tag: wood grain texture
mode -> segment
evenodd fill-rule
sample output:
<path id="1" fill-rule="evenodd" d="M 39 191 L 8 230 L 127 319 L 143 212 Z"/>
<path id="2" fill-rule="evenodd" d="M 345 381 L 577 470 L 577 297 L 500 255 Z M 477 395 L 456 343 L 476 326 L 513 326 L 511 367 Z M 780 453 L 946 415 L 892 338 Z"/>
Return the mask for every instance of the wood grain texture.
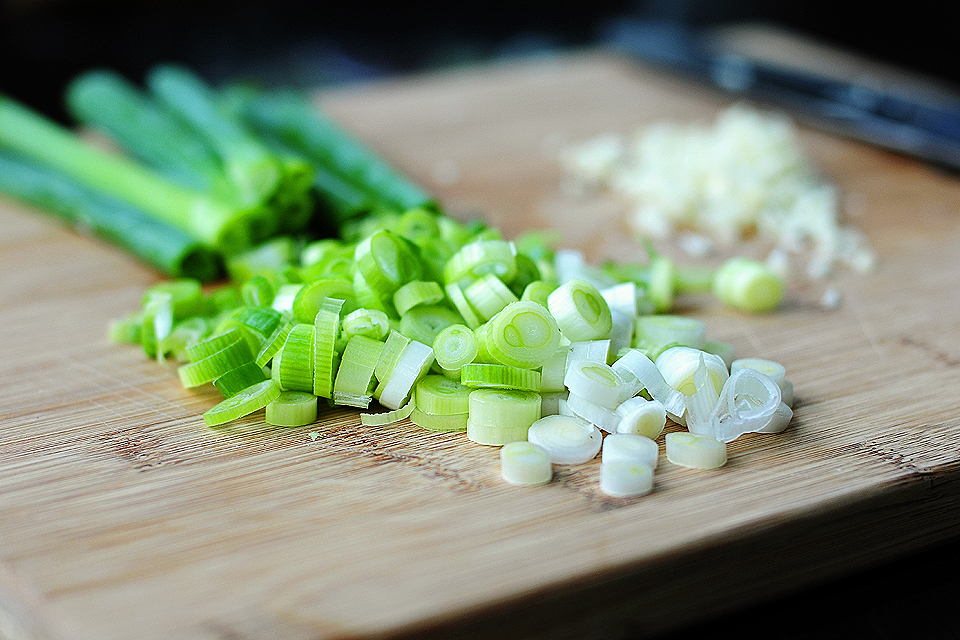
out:
<path id="1" fill-rule="evenodd" d="M 461 434 L 430 434 L 408 423 L 362 428 L 355 410 L 330 410 L 310 429 L 275 429 L 256 415 L 224 428 L 206 429 L 199 414 L 217 400 L 215 389 L 183 390 L 172 368 L 147 360 L 138 349 L 111 345 L 104 336 L 107 322 L 133 308 L 156 274 L 95 240 L 83 238 L 10 201 L 0 201 L 0 563 L 0 637 L 87 640 L 141 639 L 588 638 L 650 635 L 954 537 L 960 530 L 960 182 L 910 160 L 804 130 L 802 139 L 826 174 L 859 203 L 857 221 L 881 256 L 874 274 L 843 274 L 832 283 L 844 296 L 840 308 L 823 309 L 818 287 L 793 288 L 781 314 L 749 318 L 700 299 L 693 308 L 713 339 L 731 341 L 740 352 L 783 362 L 798 394 L 794 421 L 783 435 L 746 435 L 731 444 L 729 465 L 709 473 L 660 464 L 654 493 L 639 500 L 611 500 L 598 491 L 598 462 L 557 470 L 555 482 L 533 490 L 511 487 L 500 480 L 497 449 L 473 445 Z M 724 100 L 615 59 L 587 54 L 382 83 L 317 96 L 320 104 L 411 176 L 436 192 L 453 215 L 481 214 L 509 234 L 550 224 L 593 258 L 630 258 L 640 249 L 627 238 L 614 208 L 579 202 L 563 191 L 555 154 L 560 144 L 607 131 L 627 132 L 656 120 L 710 119 Z"/>

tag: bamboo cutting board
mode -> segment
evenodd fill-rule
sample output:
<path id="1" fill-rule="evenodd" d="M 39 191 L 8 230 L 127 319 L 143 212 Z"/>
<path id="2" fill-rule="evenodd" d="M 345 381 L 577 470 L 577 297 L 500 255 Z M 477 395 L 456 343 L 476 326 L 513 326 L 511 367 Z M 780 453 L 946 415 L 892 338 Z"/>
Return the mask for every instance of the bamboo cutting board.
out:
<path id="1" fill-rule="evenodd" d="M 741 354 L 783 362 L 798 395 L 794 421 L 782 435 L 747 435 L 730 444 L 726 468 L 697 472 L 662 461 L 652 495 L 617 501 L 598 492 L 598 462 L 558 470 L 551 485 L 527 489 L 508 486 L 499 477 L 498 450 L 471 444 L 463 434 L 430 434 L 408 423 L 363 429 L 354 410 L 329 410 L 309 429 L 270 428 L 257 416 L 220 429 L 206 429 L 199 414 L 218 400 L 215 389 L 183 390 L 172 367 L 147 360 L 137 348 L 110 345 L 105 337 L 107 322 L 138 306 L 140 294 L 158 276 L 109 246 L 71 233 L 45 217 L 3 199 L 0 211 L 0 637 L 115 640 L 287 639 L 475 637 L 600 638 L 654 634 L 946 539 L 960 532 L 960 181 L 908 160 L 857 144 L 805 131 L 802 139 L 827 176 L 859 204 L 857 221 L 880 256 L 873 274 L 843 274 L 831 283 L 843 296 L 839 308 L 823 308 L 818 287 L 794 287 L 781 313 L 760 318 L 736 314 L 704 299 L 689 311 L 707 322 L 709 338 L 732 342 Z M 465 218 L 479 212 L 508 234 L 552 224 L 591 258 L 637 259 L 639 248 L 626 235 L 613 210 L 576 201 L 563 191 L 555 152 L 560 144 L 608 131 L 628 132 L 653 121 L 708 119 L 727 104 L 719 98 L 610 57 L 578 56 L 413 78 L 324 94 L 317 99 L 342 123 L 439 196 L 451 213 Z"/>

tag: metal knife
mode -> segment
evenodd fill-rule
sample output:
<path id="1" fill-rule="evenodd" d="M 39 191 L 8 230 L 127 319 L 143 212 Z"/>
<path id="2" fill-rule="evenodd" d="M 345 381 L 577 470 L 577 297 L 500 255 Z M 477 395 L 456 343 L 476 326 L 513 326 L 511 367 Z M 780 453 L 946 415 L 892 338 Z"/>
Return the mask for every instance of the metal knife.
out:
<path id="1" fill-rule="evenodd" d="M 725 92 L 764 101 L 786 109 L 811 126 L 900 152 L 952 170 L 960 170 L 960 100 L 934 99 L 926 94 L 890 89 L 837 79 L 804 70 L 771 64 L 710 47 L 698 31 L 672 21 L 621 20 L 609 26 L 601 40 L 610 49 L 631 55 L 641 60 L 707 82 Z"/>

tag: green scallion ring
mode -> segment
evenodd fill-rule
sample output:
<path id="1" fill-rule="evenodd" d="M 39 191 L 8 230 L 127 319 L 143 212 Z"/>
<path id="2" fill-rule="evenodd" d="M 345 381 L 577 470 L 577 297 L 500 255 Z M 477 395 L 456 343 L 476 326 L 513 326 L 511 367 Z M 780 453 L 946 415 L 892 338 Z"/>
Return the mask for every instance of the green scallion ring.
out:
<path id="1" fill-rule="evenodd" d="M 268 379 L 262 367 L 253 362 L 247 362 L 239 366 L 224 373 L 213 381 L 214 386 L 218 389 L 225 398 L 231 397 L 244 389 L 264 380 Z"/>
<path id="2" fill-rule="evenodd" d="M 548 308 L 555 319 L 563 335 L 572 342 L 607 338 L 612 328 L 612 317 L 608 304 L 594 285 L 582 279 L 574 278 L 555 289 L 548 297 Z"/>
<path id="3" fill-rule="evenodd" d="M 394 293 L 393 302 L 397 312 L 401 317 L 410 310 L 420 305 L 434 305 L 444 300 L 444 293 L 438 282 L 432 281 L 416 280 L 403 285 Z"/>
<path id="4" fill-rule="evenodd" d="M 471 363 L 461 367 L 461 384 L 473 388 L 486 388 L 513 389 L 540 392 L 541 375 L 539 371 L 532 369 L 526 369 L 499 364 L 477 363 Z"/>
<path id="5" fill-rule="evenodd" d="M 445 376 L 436 374 L 429 374 L 424 376 L 415 384 L 413 395 L 417 409 L 427 414 L 454 414 L 467 413 L 469 409 L 469 396 L 473 389 Z"/>
<path id="6" fill-rule="evenodd" d="M 265 406 L 265 420 L 267 424 L 278 426 L 296 427 L 308 425 L 316 421 L 318 413 L 318 398 L 311 393 L 302 391 L 289 391 L 284 391 L 274 400 Z"/>
<path id="7" fill-rule="evenodd" d="M 518 301 L 509 304 L 491 319 L 484 334 L 484 348 L 486 353 L 498 363 L 520 368 L 533 369 L 541 367 L 548 359 L 554 355 L 560 343 L 561 333 L 557 323 L 550 312 L 539 303 L 531 301 Z"/>
<path id="8" fill-rule="evenodd" d="M 411 412 L 409 417 L 412 423 L 425 429 L 437 432 L 460 432 L 467 431 L 467 425 L 469 417 L 469 413 L 452 414 L 431 414 L 414 407 Z"/>
<path id="9" fill-rule="evenodd" d="M 203 418 L 207 426 L 217 426 L 244 417 L 264 408 L 280 396 L 281 390 L 278 384 L 273 379 L 268 379 L 249 387 L 230 397 L 225 399 L 204 413 Z"/>

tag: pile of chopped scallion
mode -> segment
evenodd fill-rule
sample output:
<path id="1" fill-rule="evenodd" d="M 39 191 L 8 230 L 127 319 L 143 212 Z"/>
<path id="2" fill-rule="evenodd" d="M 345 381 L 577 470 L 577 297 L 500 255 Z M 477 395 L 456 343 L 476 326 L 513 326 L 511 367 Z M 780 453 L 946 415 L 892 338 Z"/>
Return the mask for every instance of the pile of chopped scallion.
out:
<path id="1" fill-rule="evenodd" d="M 362 426 L 380 426 L 405 420 L 430 431 L 463 432 L 470 441 L 500 448 L 502 475 L 510 483 L 528 485 L 550 481 L 553 465 L 581 464 L 601 455 L 600 489 L 613 497 L 639 496 L 652 490 L 660 437 L 669 418 L 687 429 L 664 436 L 667 459 L 692 468 L 716 468 L 726 463 L 726 443 L 746 432 L 781 432 L 792 417 L 792 389 L 781 364 L 757 358 L 735 358 L 731 345 L 707 340 L 704 322 L 672 313 L 675 296 L 686 291 L 711 291 L 724 303 L 746 312 L 771 312 L 783 297 L 783 282 L 760 262 L 736 257 L 710 273 L 679 265 L 649 248 L 643 265 L 589 265 L 578 251 L 558 248 L 548 234 L 532 232 L 511 240 L 483 222 L 465 222 L 444 214 L 437 202 L 296 95 L 237 87 L 216 90 L 183 68 L 158 66 L 143 91 L 111 72 L 95 71 L 78 77 L 68 92 L 68 104 L 80 123 L 101 131 L 127 153 L 122 156 L 98 149 L 10 100 L 0 97 L 0 174 L 2 191 L 111 239 L 171 277 L 146 290 L 140 308 L 110 324 L 110 338 L 117 343 L 140 345 L 148 357 L 175 362 L 184 388 L 213 385 L 224 398 L 202 415 L 211 428 L 260 412 L 271 426 L 310 426 L 331 406 L 356 407 Z"/>

